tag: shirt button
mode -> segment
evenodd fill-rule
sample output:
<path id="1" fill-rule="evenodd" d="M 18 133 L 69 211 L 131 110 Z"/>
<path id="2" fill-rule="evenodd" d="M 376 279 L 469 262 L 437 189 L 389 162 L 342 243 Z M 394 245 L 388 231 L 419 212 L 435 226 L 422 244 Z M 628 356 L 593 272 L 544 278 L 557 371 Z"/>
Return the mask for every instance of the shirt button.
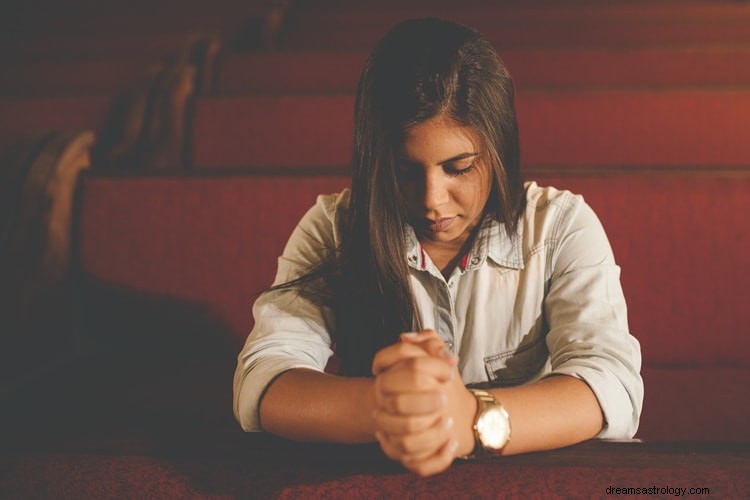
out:
<path id="1" fill-rule="evenodd" d="M 454 346 L 453 342 L 451 341 L 445 341 L 444 343 L 448 350 L 452 351 Z"/>
<path id="2" fill-rule="evenodd" d="M 454 285 L 456 283 L 452 280 L 448 282 L 448 285 L 451 289 Z"/>
<path id="3" fill-rule="evenodd" d="M 471 264 L 475 265 L 479 263 L 480 262 L 480 258 L 478 257 L 473 257 L 471 260 Z"/>
<path id="4" fill-rule="evenodd" d="M 415 255 L 410 255 L 408 258 L 409 261 L 413 263 L 416 262 L 417 258 Z"/>

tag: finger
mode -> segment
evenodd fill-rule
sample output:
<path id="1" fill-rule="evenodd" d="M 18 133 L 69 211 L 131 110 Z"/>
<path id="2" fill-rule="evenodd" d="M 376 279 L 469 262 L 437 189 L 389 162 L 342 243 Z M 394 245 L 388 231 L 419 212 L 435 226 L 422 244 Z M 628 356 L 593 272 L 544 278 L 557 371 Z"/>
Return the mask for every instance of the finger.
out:
<path id="1" fill-rule="evenodd" d="M 396 461 L 401 462 L 402 455 L 398 449 L 393 445 L 390 442 L 386 434 L 380 432 L 376 432 L 375 436 L 382 450 L 387 457 L 391 459 Z"/>
<path id="2" fill-rule="evenodd" d="M 457 364 L 457 358 L 455 354 L 450 351 L 443 340 L 433 330 L 427 330 L 419 332 L 410 332 L 401 334 L 400 338 L 402 342 L 418 346 L 420 347 L 431 356 L 443 358 L 453 365 Z"/>
<path id="3" fill-rule="evenodd" d="M 419 456 L 424 457 L 430 454 L 434 454 L 449 440 L 450 436 L 449 432 L 453 426 L 453 419 L 449 416 L 447 417 L 442 417 L 436 421 L 434 425 L 423 431 L 414 433 L 410 433 L 399 435 L 386 434 L 391 444 L 397 448 L 406 458 L 407 456 L 414 457 Z"/>
<path id="4" fill-rule="evenodd" d="M 389 435 L 401 435 L 409 433 L 417 433 L 428 429 L 436 424 L 442 418 L 441 414 L 416 415 L 404 416 L 382 411 L 375 411 L 374 418 L 376 429 Z"/>
<path id="5" fill-rule="evenodd" d="M 377 375 L 390 367 L 399 361 L 406 359 L 418 357 L 425 357 L 428 355 L 426 351 L 418 346 L 400 342 L 386 347 L 377 352 L 373 360 L 372 371 L 373 375 Z"/>
<path id="6" fill-rule="evenodd" d="M 386 394 L 394 393 L 430 391 L 439 389 L 443 384 L 452 380 L 456 375 L 456 369 L 442 359 L 428 357 L 410 358 L 397 363 L 392 366 L 387 370 L 380 373 L 376 378 L 376 391 Z"/>
<path id="7" fill-rule="evenodd" d="M 437 418 L 433 425 L 421 432 L 398 435 L 392 434 L 379 429 L 377 432 L 379 441 L 385 444 L 388 449 L 388 453 L 402 462 L 406 460 L 413 461 L 417 461 L 421 459 L 425 459 L 439 451 L 450 438 L 449 432 L 453 425 L 452 417 L 440 417 Z"/>
<path id="8" fill-rule="evenodd" d="M 444 443 L 440 443 L 438 447 L 411 454 L 404 454 L 401 448 L 394 443 L 386 434 L 379 434 L 377 437 L 382 450 L 388 457 L 403 464 L 409 463 L 412 464 L 416 464 L 420 462 L 432 457 L 442 449 Z"/>
<path id="9" fill-rule="evenodd" d="M 428 391 L 430 392 L 410 393 L 402 393 L 390 395 L 384 395 L 376 393 L 376 402 L 380 410 L 397 415 L 426 415 L 437 412 L 444 408 L 447 401 L 447 397 L 445 393 L 441 391 Z"/>
<path id="10" fill-rule="evenodd" d="M 420 460 L 413 460 L 406 458 L 402 461 L 402 465 L 412 472 L 423 477 L 433 475 L 444 471 L 451 465 L 455 458 L 455 454 L 459 444 L 454 439 L 450 439 L 443 445 L 437 453 Z"/>
<path id="11" fill-rule="evenodd" d="M 412 332 L 408 332 L 402 333 L 400 337 L 402 341 L 407 342 L 416 343 L 420 343 L 431 338 L 440 339 L 439 335 L 432 329 L 423 330 Z"/>

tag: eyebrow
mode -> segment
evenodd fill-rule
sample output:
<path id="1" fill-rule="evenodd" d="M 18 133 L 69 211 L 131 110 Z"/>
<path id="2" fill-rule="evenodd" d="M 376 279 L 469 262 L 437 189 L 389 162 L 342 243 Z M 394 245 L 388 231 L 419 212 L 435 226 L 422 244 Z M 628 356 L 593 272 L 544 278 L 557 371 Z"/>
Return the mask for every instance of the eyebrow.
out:
<path id="1" fill-rule="evenodd" d="M 474 157 L 479 156 L 480 152 L 476 152 L 468 153 L 470 152 L 465 152 L 451 158 L 438 162 L 439 165 L 443 165 L 449 163 L 451 163 Z"/>
<path id="2" fill-rule="evenodd" d="M 475 157 L 480 155 L 480 152 L 465 152 L 455 156 L 438 162 L 437 164 L 442 166 L 443 165 Z M 413 161 L 410 159 L 405 157 L 401 157 L 401 161 L 408 163 L 417 164 L 418 162 Z"/>

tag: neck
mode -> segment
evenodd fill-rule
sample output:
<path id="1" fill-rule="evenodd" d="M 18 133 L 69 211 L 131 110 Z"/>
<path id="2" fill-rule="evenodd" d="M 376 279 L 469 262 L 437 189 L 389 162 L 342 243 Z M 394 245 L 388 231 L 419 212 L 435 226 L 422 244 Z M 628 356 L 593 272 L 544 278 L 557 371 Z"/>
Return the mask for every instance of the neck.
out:
<path id="1" fill-rule="evenodd" d="M 444 243 L 439 243 L 428 241 L 420 242 L 424 251 L 429 255 L 430 259 L 441 272 L 447 280 L 455 268 L 460 262 L 463 257 L 470 250 L 473 240 L 473 236 L 462 243 L 456 244 L 452 244 L 452 242 Z"/>

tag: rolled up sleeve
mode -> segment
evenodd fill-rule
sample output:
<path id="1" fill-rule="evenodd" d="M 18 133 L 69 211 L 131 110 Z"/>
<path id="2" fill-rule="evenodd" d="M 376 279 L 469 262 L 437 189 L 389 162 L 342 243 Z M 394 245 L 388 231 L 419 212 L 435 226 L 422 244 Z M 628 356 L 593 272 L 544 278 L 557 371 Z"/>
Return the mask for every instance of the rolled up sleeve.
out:
<path id="1" fill-rule="evenodd" d="M 572 196 L 567 200 L 572 204 L 553 239 L 550 258 L 552 263 L 549 288 L 544 307 L 549 326 L 547 342 L 553 374 L 563 374 L 575 377 L 587 383 L 597 398 L 604 416 L 605 424 L 598 437 L 604 439 L 630 439 L 637 431 L 643 400 L 643 382 L 640 374 L 641 356 L 639 341 L 629 333 L 626 304 L 620 281 L 620 269 L 615 263 L 613 253 L 600 221 L 580 196 Z"/>
<path id="2" fill-rule="evenodd" d="M 253 305 L 254 326 L 239 356 L 233 384 L 233 409 L 236 418 L 245 431 L 262 431 L 259 415 L 260 401 L 268 386 L 281 374 L 291 369 L 304 368 L 323 371 L 333 353 L 330 333 L 334 327 L 333 315 L 329 309 L 315 300 L 315 294 L 301 293 L 298 287 L 264 292 Z M 317 202 L 302 219 L 292 234 L 278 263 L 278 270 L 273 284 L 285 283 L 305 274 L 335 250 L 335 206 L 339 195 L 319 196 Z"/>

